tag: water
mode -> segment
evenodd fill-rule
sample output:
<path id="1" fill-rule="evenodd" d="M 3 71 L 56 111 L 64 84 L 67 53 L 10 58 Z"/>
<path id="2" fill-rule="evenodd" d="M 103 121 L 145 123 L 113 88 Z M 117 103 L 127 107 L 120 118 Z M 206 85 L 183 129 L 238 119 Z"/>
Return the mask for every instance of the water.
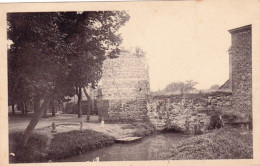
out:
<path id="1" fill-rule="evenodd" d="M 171 145 L 178 143 L 181 140 L 188 138 L 188 137 L 189 136 L 175 133 L 163 133 L 144 138 L 140 141 L 135 142 L 131 143 L 116 143 L 111 146 L 100 149 L 82 154 L 80 155 L 71 157 L 66 159 L 60 160 L 57 162 L 78 162 L 93 161 L 94 158 L 99 157 L 99 161 L 125 161 L 132 160 L 130 161 L 147 160 L 153 160 L 158 159 L 158 157 L 161 153 L 165 152 L 169 152 L 170 150 Z"/>

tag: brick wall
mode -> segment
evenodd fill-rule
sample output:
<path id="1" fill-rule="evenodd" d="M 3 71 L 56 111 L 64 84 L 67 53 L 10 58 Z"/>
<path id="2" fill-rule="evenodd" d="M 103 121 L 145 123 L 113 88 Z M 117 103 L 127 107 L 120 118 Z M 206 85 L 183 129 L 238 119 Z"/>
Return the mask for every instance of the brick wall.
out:
<path id="1" fill-rule="evenodd" d="M 232 101 L 233 110 L 239 113 L 246 114 L 251 114 L 252 112 L 252 42 L 251 25 L 247 26 L 246 26 L 235 29 L 229 30 L 231 34 L 232 40 L 232 44 L 230 49 L 229 51 L 231 64 L 230 79 L 230 85 L 232 89 L 233 100 Z"/>

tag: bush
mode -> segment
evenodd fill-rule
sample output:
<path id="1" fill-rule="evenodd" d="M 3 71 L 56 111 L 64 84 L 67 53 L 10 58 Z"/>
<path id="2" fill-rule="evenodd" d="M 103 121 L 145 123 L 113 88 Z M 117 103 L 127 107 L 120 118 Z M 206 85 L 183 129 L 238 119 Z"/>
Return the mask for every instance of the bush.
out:
<path id="1" fill-rule="evenodd" d="M 133 135 L 133 136 L 142 137 L 150 135 L 154 133 L 155 133 L 155 129 L 151 124 L 147 123 L 133 123 L 130 125 L 134 126 L 132 127 L 137 129 L 138 130 L 134 132 Z"/>
<path id="2" fill-rule="evenodd" d="M 22 137 L 22 134 L 24 134 L 20 132 L 18 133 L 13 133 L 9 135 L 9 151 L 15 153 L 15 160 L 9 162 L 25 163 L 38 162 L 42 162 L 46 160 L 46 154 L 47 140 L 48 140 L 47 136 L 41 135 L 42 134 L 33 133 L 31 137 L 29 139 L 27 145 L 23 148 L 19 147 L 18 143 Z"/>
<path id="3" fill-rule="evenodd" d="M 9 151 L 15 153 L 15 161 L 14 158 L 10 158 L 10 163 L 16 162 L 17 163 L 25 163 L 42 162 L 46 162 L 50 160 L 60 159 L 76 155 L 82 153 L 101 148 L 110 145 L 114 143 L 114 138 L 101 133 L 89 130 L 83 131 L 71 131 L 63 133 L 59 133 L 55 135 L 50 144 L 47 151 L 47 143 L 48 139 L 47 136 L 35 133 L 30 138 L 26 147 L 21 149 L 18 144 L 21 137 L 22 137 L 22 133 L 14 133 L 9 135 Z"/>
<path id="4" fill-rule="evenodd" d="M 127 125 L 121 128 L 124 129 L 132 129 L 137 131 L 133 132 L 133 136 L 140 137 L 142 137 L 150 135 L 154 133 L 155 133 L 155 129 L 154 126 L 149 123 L 131 122 L 133 123 Z"/>
<path id="5" fill-rule="evenodd" d="M 220 117 L 220 116 L 213 115 L 212 117 L 211 115 L 210 123 L 208 127 L 209 130 L 217 129 L 221 129 L 219 128 L 223 127 L 223 122 L 221 118 Z"/>
<path id="6" fill-rule="evenodd" d="M 253 159 L 253 147 L 252 133 L 242 134 L 240 130 L 227 128 L 223 128 L 219 130 L 214 130 L 213 132 L 205 134 L 199 136 L 195 136 L 181 142 L 176 145 L 172 146 L 171 154 L 163 154 L 160 159 L 172 159 L 176 160 L 197 159 Z"/>
<path id="7" fill-rule="evenodd" d="M 71 131 L 64 133 L 59 133 L 52 139 L 48 153 L 48 159 L 51 160 L 60 159 L 80 154 L 86 152 L 104 147 L 110 145 L 114 143 L 114 138 L 103 134 L 101 133 L 89 130 L 86 130 L 82 131 Z"/>

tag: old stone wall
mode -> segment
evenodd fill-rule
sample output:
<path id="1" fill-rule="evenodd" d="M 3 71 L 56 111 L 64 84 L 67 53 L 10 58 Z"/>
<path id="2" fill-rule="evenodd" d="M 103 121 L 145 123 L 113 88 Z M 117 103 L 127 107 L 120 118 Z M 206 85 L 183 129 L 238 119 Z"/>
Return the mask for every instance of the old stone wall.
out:
<path id="1" fill-rule="evenodd" d="M 143 122 L 147 120 L 147 100 L 143 100 L 141 99 L 139 100 L 109 100 L 108 119 L 109 121 L 118 122 L 132 122 L 136 121 Z"/>
<path id="2" fill-rule="evenodd" d="M 101 94 L 98 98 L 100 108 L 104 113 L 100 112 L 107 120 L 120 121 L 139 121 L 145 119 L 146 115 L 147 107 L 147 99 L 149 95 L 150 91 L 148 68 L 145 57 L 141 52 L 127 51 L 122 50 L 118 58 L 105 60 L 103 66 L 103 74 L 101 80 L 101 84 L 98 89 L 101 89 Z M 105 107 L 101 104 L 104 103 Z"/>
<path id="3" fill-rule="evenodd" d="M 233 110 L 236 112 L 244 114 L 251 114 L 252 112 L 252 42 L 251 25 L 247 26 L 235 29 L 228 31 L 231 33 L 232 41 L 232 45 L 229 51 L 231 58 L 231 76 L 230 74 L 232 92 L 233 96 L 232 104 L 233 106 Z"/>
<path id="4" fill-rule="evenodd" d="M 134 100 L 138 98 L 142 99 L 146 98 L 150 91 L 149 84 L 148 67 L 146 63 L 145 55 L 141 55 L 128 51 L 122 51 L 118 58 L 105 60 L 103 66 L 103 74 L 100 82 L 101 82 L 100 88 L 102 89 L 102 100 L 116 100 L 120 99 L 125 100 Z"/>
<path id="5" fill-rule="evenodd" d="M 204 94 L 193 94 L 189 95 L 161 96 L 153 97 L 148 104 L 148 110 L 147 114 L 151 123 L 154 125 L 157 130 L 161 130 L 168 129 L 180 131 L 188 133 L 194 133 L 195 131 L 199 131 L 203 132 L 207 130 L 210 123 L 211 116 L 215 114 L 220 111 L 225 112 L 231 108 L 231 93 L 225 92 L 214 92 L 216 93 Z"/>

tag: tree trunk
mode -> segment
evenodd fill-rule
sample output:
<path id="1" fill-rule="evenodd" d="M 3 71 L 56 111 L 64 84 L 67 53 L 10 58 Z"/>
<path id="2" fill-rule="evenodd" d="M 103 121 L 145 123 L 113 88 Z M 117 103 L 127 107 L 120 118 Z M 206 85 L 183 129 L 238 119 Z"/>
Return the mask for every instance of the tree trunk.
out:
<path id="1" fill-rule="evenodd" d="M 88 94 L 85 88 L 85 86 L 83 89 L 86 96 L 88 100 L 88 106 L 87 113 L 87 117 L 88 118 L 85 120 L 89 122 L 90 118 L 90 114 L 92 110 L 92 105 L 91 98 Z"/>
<path id="2" fill-rule="evenodd" d="M 63 102 L 61 101 L 59 101 L 59 110 L 60 112 L 64 112 Z"/>
<path id="3" fill-rule="evenodd" d="M 81 106 L 82 94 L 81 87 L 79 87 L 78 90 L 78 118 L 82 118 L 82 111 Z"/>
<path id="4" fill-rule="evenodd" d="M 12 103 L 11 107 L 12 105 L 12 115 L 15 115 L 14 103 Z"/>
<path id="5" fill-rule="evenodd" d="M 46 108 L 44 108 L 43 112 L 43 116 L 41 117 L 46 118 L 47 118 L 47 116 L 48 104 L 47 104 Z"/>
<path id="6" fill-rule="evenodd" d="M 92 115 L 95 110 L 95 103 L 94 96 L 92 96 L 91 103 L 91 109 Z"/>
<path id="7" fill-rule="evenodd" d="M 46 100 L 45 100 L 41 106 L 40 105 L 40 99 L 38 98 L 39 99 L 34 99 L 34 115 L 31 120 L 29 124 L 23 134 L 22 139 L 21 139 L 19 144 L 21 147 L 25 147 L 26 146 L 29 139 L 32 133 L 32 132 L 36 126 L 41 116 L 47 105 L 48 104 Z"/>
<path id="8" fill-rule="evenodd" d="M 21 109 L 21 106 L 19 100 L 17 103 L 17 108 L 20 112 Z"/>
<path id="9" fill-rule="evenodd" d="M 27 106 L 27 102 L 24 102 L 25 115 L 27 115 L 28 110 Z"/>
<path id="10" fill-rule="evenodd" d="M 33 105 L 34 113 L 35 115 L 36 113 L 40 107 L 40 99 L 35 98 L 33 101 Z"/>
<path id="11" fill-rule="evenodd" d="M 55 102 L 52 100 L 51 102 L 52 114 L 53 118 L 55 115 Z"/>
<path id="12" fill-rule="evenodd" d="M 21 105 L 20 108 L 21 106 L 22 115 L 25 115 L 24 103 L 22 102 L 21 101 Z"/>

